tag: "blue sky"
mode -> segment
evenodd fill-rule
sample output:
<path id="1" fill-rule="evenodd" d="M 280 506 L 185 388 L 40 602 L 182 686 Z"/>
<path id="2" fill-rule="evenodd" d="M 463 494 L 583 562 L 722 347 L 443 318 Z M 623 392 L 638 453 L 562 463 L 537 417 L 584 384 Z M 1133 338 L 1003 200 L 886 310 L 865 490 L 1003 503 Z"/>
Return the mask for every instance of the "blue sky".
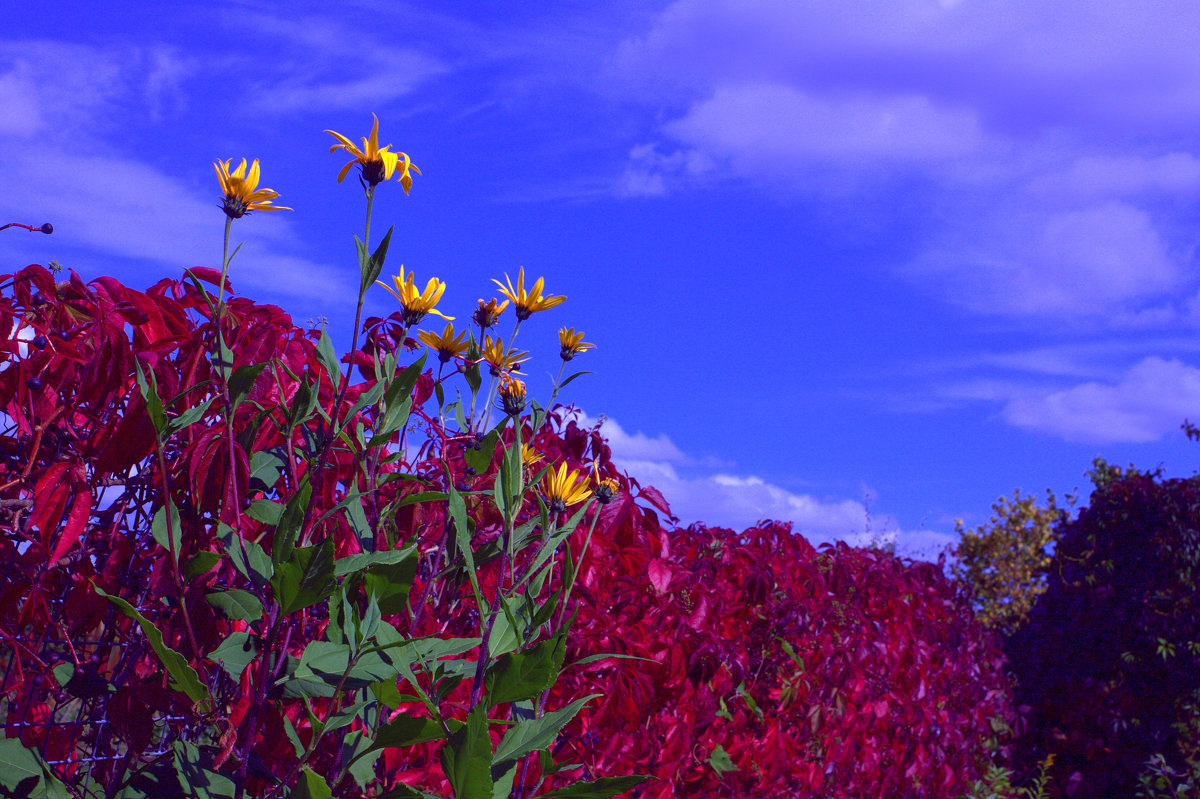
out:
<path id="1" fill-rule="evenodd" d="M 814 540 L 894 538 L 901 552 L 921 553 L 951 539 L 956 517 L 978 524 L 1001 493 L 1084 488 L 1092 457 L 1191 475 L 1200 453 L 1178 430 L 1185 416 L 1200 421 L 1200 283 L 1195 266 L 1200 216 L 1200 5 L 1183 2 L 888 1 L 684 0 L 654 3 L 338 3 L 42 3 L 8 19 L 0 48 L 0 217 L 57 228 L 52 237 L 11 229 L 0 235 L 0 261 L 12 268 L 53 259 L 89 278 L 108 273 L 141 289 L 193 265 L 219 266 L 222 224 L 213 160 L 260 158 L 264 180 L 294 212 L 252 214 L 233 227 L 245 245 L 231 272 L 238 292 L 285 307 L 299 323 L 325 316 L 336 333 L 350 327 L 357 274 L 351 235 L 361 230 L 362 198 L 356 181 L 333 182 L 344 158 L 328 153 L 327 127 L 357 139 L 379 114 L 382 140 L 409 154 L 423 171 L 409 197 L 394 184 L 376 200 L 375 230 L 396 225 L 388 266 L 444 279 L 446 312 L 466 317 L 495 278 L 523 267 L 569 301 L 523 326 L 531 390 L 548 393 L 560 325 L 579 327 L 598 348 L 575 362 L 595 373 L 570 385 L 567 398 L 605 425 L 619 459 L 634 476 L 661 488 L 683 520 L 739 527 L 761 518 L 789 519 Z M 371 293 L 367 312 L 391 312 L 389 294 Z"/>

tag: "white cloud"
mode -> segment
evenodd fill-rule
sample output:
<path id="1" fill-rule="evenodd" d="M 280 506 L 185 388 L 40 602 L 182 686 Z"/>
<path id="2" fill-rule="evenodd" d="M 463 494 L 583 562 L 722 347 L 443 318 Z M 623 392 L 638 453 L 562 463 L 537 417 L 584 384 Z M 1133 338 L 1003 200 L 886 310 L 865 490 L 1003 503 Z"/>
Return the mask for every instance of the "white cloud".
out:
<path id="1" fill-rule="evenodd" d="M 936 107 L 929 99 L 921 96 L 873 97 L 824 97 L 782 84 L 760 83 L 719 86 L 709 98 L 695 104 L 679 119 L 664 126 L 665 132 L 685 145 L 730 161 L 737 172 L 760 175 L 802 169 L 814 164 L 836 163 L 853 168 L 866 168 L 880 163 L 937 162 L 972 154 L 983 142 L 979 127 L 971 112 Z"/>
<path id="2" fill-rule="evenodd" d="M 979 313 L 1109 318 L 1124 313 L 1132 321 L 1134 312 L 1144 311 L 1148 302 L 1163 302 L 1183 282 L 1183 266 L 1148 212 L 1127 202 L 1116 200 L 1084 208 L 1056 211 L 1028 207 L 1001 214 L 982 222 L 965 222 L 960 229 L 946 232 L 943 243 L 931 247 L 910 267 L 913 273 L 940 283 L 949 297 Z"/>
<path id="3" fill-rule="evenodd" d="M 583 412 L 579 412 L 578 416 L 580 425 L 591 427 L 599 422 L 601 434 L 605 437 L 614 453 L 619 453 L 622 458 L 632 461 L 674 463 L 688 462 L 688 458 L 677 447 L 665 433 L 652 438 L 639 431 L 633 434 L 627 433 L 621 425 L 610 417 L 592 417 Z"/>
<path id="4" fill-rule="evenodd" d="M 1002 412 L 1004 419 L 1015 426 L 1049 433 L 1071 441 L 1099 443 L 1154 441 L 1177 429 L 1185 417 L 1195 416 L 1200 405 L 1200 370 L 1175 359 L 1148 357 L 1134 365 L 1119 381 L 1112 383 L 1089 381 L 1067 389 L 1039 396 L 1017 398 L 1008 402 Z"/>
<path id="5" fill-rule="evenodd" d="M 601 434 L 607 439 L 616 465 L 644 485 L 652 485 L 661 492 L 682 524 L 701 522 L 708 526 L 743 530 L 765 520 L 791 521 L 794 530 L 815 544 L 840 540 L 855 545 L 895 545 L 900 554 L 908 556 L 935 556 L 943 545 L 952 541 L 954 537 L 932 531 L 902 532 L 894 516 L 872 514 L 862 500 L 823 498 L 793 492 L 752 475 L 731 473 L 727 470 L 714 471 L 686 455 L 663 433 L 651 438 L 640 431 L 630 436 L 616 421 L 606 417 L 600 420 L 578 411 L 579 423 L 588 427 L 601 420 Z"/>

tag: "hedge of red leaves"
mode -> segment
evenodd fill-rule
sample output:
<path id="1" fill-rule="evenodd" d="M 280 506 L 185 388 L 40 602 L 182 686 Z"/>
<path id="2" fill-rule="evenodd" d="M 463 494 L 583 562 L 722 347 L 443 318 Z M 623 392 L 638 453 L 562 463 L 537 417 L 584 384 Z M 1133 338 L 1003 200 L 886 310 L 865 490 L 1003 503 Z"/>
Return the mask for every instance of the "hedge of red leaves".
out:
<path id="1" fill-rule="evenodd" d="M 572 602 L 579 611 L 568 640 L 567 664 L 600 652 L 620 655 L 568 667 L 549 700 L 552 707 L 594 692 L 604 695 L 569 725 L 554 754 L 579 762 L 572 779 L 647 772 L 658 778 L 630 792 L 634 796 L 950 797 L 960 795 L 985 767 L 996 726 L 1012 722 L 1010 690 L 998 651 L 939 566 L 841 546 L 817 550 L 783 524 L 744 531 L 672 527 L 665 498 L 615 471 L 602 437 L 558 413 L 532 442 L 547 459 L 584 469 L 597 460 L 601 476 L 616 478 L 621 488 L 598 518 Z M 174 715 L 177 734 L 186 735 L 197 711 L 167 687 L 161 665 L 134 626 L 94 592 L 91 582 L 139 607 L 208 682 L 219 702 L 204 724 L 229 731 L 245 731 L 251 669 L 238 684 L 202 657 L 238 627 L 205 601 L 205 589 L 237 581 L 229 564 L 201 570 L 219 548 L 212 521 L 221 508 L 245 508 L 238 522 L 247 538 L 264 531 L 250 506 L 296 476 L 262 473 L 248 453 L 305 445 L 283 434 L 286 425 L 252 425 L 255 404 L 238 408 L 243 456 L 222 457 L 223 419 L 205 416 L 158 459 L 153 428 L 134 379 L 136 359 L 155 373 L 161 396 L 174 396 L 211 378 L 212 320 L 195 285 L 166 280 L 141 293 L 106 277 L 85 284 L 76 274 L 61 282 L 39 266 L 2 279 L 0 405 L 8 419 L 0 441 L 0 647 L 9 720 L 70 781 L 83 751 L 96 758 L 91 779 L 104 783 L 155 745 L 156 718 Z M 384 614 L 403 634 L 453 635 L 471 614 L 465 577 L 457 593 L 429 594 L 443 561 L 448 525 L 441 503 L 415 502 L 390 519 L 371 518 L 379 548 L 417 542 L 422 557 Z M 225 337 L 237 366 L 276 360 L 296 374 L 321 372 L 315 333 L 298 329 L 281 309 L 236 298 L 229 301 Z M 466 468 L 473 437 L 443 438 L 407 466 L 424 481 L 387 482 L 378 503 L 455 481 L 460 490 L 488 490 L 496 468 Z M 246 756 L 249 779 L 296 758 L 283 717 L 303 733 L 304 707 L 281 700 L 260 713 Z M 384 785 L 407 783 L 445 790 L 435 743 L 385 752 L 374 766 Z M 152 532 L 153 509 L 160 506 L 164 469 L 181 508 L 183 568 L 175 569 Z M 362 465 L 346 455 L 313 488 L 316 511 L 334 507 Z M 295 402 L 296 380 L 259 378 L 247 396 L 281 415 Z M 303 612 L 282 638 L 283 649 L 297 656 L 327 623 L 320 605 Z M 78 716 L 106 716 L 117 739 L 75 726 L 31 726 L 67 702 Z M 336 515 L 322 522 L 340 557 L 358 551 L 364 542 Z M 397 347 L 390 320 L 378 320 L 354 362 L 367 364 L 378 347 Z M 434 381 L 427 371 L 414 388 L 414 415 L 431 399 Z M 74 675 L 64 688 L 53 670 L 58 661 L 73 663 Z M 333 745 L 309 762 L 317 768 L 340 757 Z M 483 545 L 496 528 L 482 516 L 476 522 Z M 587 523 L 571 536 L 572 553 L 582 552 Z M 371 381 L 364 377 L 343 398 L 350 405 Z M 237 760 L 231 734 L 216 758 Z M 316 400 L 326 406 L 335 396 L 326 378 Z"/>

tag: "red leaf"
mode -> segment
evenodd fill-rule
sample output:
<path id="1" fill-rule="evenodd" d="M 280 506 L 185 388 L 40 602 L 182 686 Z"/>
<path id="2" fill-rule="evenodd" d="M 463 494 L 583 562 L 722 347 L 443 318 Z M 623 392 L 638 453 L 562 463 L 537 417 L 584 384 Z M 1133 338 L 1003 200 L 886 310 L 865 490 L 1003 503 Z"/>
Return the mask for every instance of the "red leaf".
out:
<path id="1" fill-rule="evenodd" d="M 52 566 L 77 542 L 84 530 L 92 508 L 92 496 L 85 486 L 81 486 L 77 491 L 68 514 L 66 522 L 50 556 L 47 563 Z"/>
<path id="2" fill-rule="evenodd" d="M 673 520 L 678 520 L 670 510 L 668 503 L 659 490 L 652 486 L 648 486 L 641 487 L 638 493 L 638 497 L 646 500 Z"/>
<path id="3" fill-rule="evenodd" d="M 221 285 L 221 271 L 210 267 L 195 266 L 190 268 L 190 272 L 200 279 L 218 287 Z M 224 289 L 232 293 L 231 283 L 226 275 Z"/>
<path id="4" fill-rule="evenodd" d="M 51 531 L 56 529 L 70 494 L 70 482 L 64 478 L 71 464 L 64 461 L 53 464 L 38 479 L 34 489 L 34 503 L 29 523 L 40 531 L 42 543 L 49 549 L 48 543 Z"/>
<path id="5" fill-rule="evenodd" d="M 662 595 L 666 592 L 673 576 L 673 572 L 669 566 L 658 558 L 654 558 L 649 563 L 647 567 L 647 573 L 651 582 L 658 594 Z"/>

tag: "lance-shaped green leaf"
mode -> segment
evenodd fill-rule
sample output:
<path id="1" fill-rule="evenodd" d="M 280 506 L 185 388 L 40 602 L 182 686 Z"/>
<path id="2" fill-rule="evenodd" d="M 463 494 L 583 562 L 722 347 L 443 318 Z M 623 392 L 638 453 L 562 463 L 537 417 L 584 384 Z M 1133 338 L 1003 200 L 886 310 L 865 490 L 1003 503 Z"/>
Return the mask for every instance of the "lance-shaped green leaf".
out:
<path id="1" fill-rule="evenodd" d="M 535 799 L 605 799 L 622 794 L 653 777 L 649 775 L 630 775 L 618 777 L 608 777 L 587 781 L 581 781 L 539 794 Z"/>
<path id="2" fill-rule="evenodd" d="M 244 365 L 234 369 L 227 386 L 234 411 L 248 395 L 263 370 L 267 365 L 266 361 L 261 363 Z"/>
<path id="3" fill-rule="evenodd" d="M 242 673 L 251 661 L 257 656 L 259 649 L 259 637 L 250 633 L 244 632 L 232 632 L 219 646 L 207 655 L 206 659 L 221 666 L 235 682 L 239 681 Z"/>
<path id="4" fill-rule="evenodd" d="M 166 506 L 159 508 L 152 521 L 152 533 L 155 540 L 177 560 L 180 552 L 182 535 L 179 511 L 172 501 Z"/>
<path id="5" fill-rule="evenodd" d="M 183 655 L 165 644 L 161 631 L 150 621 L 141 614 L 127 601 L 119 597 L 108 594 L 93 583 L 93 588 L 98 595 L 108 599 L 124 614 L 138 623 L 159 659 L 167 670 L 171 680 L 172 687 L 184 693 L 195 702 L 212 699 L 208 689 Z"/>
<path id="6" fill-rule="evenodd" d="M 534 698 L 554 685 L 565 657 L 567 632 L 565 628 L 558 631 L 554 636 L 543 641 L 526 651 L 508 653 L 502 656 L 488 669 L 486 685 L 488 702 L 493 707 L 498 704 Z"/>
<path id="7" fill-rule="evenodd" d="M 208 603 L 222 611 L 227 618 L 234 621 L 257 621 L 262 618 L 263 608 L 261 601 L 253 593 L 240 589 L 232 589 L 227 591 L 207 594 L 205 598 Z"/>
<path id="8" fill-rule="evenodd" d="M 334 566 L 332 539 L 326 538 L 322 543 L 307 547 L 297 547 L 293 549 L 291 559 L 277 564 L 271 582 L 281 613 L 286 615 L 326 599 L 335 587 Z"/>
<path id="9" fill-rule="evenodd" d="M 545 714 L 541 717 L 521 722 L 510 728 L 498 746 L 493 759 L 495 764 L 520 757 L 530 752 L 545 748 L 552 744 L 559 732 L 578 712 L 586 703 L 601 694 L 593 694 L 577 700 L 565 707 Z"/>
<path id="10" fill-rule="evenodd" d="M 452 479 L 448 479 L 449 489 L 449 499 L 448 506 L 454 525 L 457 546 L 464 559 L 466 573 L 470 581 L 476 604 L 481 615 L 486 614 L 486 606 L 478 580 L 477 572 L 471 547 L 471 536 L 465 505 L 461 495 L 454 486 Z"/>
<path id="11" fill-rule="evenodd" d="M 496 444 L 499 437 L 500 427 L 496 427 L 486 434 L 479 442 L 479 449 L 467 448 L 464 454 L 467 464 L 479 474 L 485 474 L 488 470 L 492 459 L 495 453 Z"/>
<path id="12" fill-rule="evenodd" d="M 277 569 L 280 564 L 290 560 L 295 541 L 301 531 L 306 509 L 311 498 L 312 488 L 307 472 L 301 479 L 298 489 L 284 506 L 272 540 L 272 559 Z"/>
<path id="13" fill-rule="evenodd" d="M 323 326 L 316 348 L 317 358 L 327 373 L 335 390 L 340 386 L 341 377 L 340 366 L 332 341 Z"/>
<path id="14" fill-rule="evenodd" d="M 251 540 L 239 540 L 233 530 L 222 523 L 219 527 L 219 536 L 226 547 L 226 551 L 236 569 L 256 586 L 260 588 L 267 585 L 274 573 L 274 568 L 270 557 L 260 545 Z"/>
<path id="15" fill-rule="evenodd" d="M 148 414 L 154 427 L 160 438 L 164 435 L 166 429 L 167 421 L 162 402 L 158 394 L 156 378 L 152 368 L 148 373 L 144 372 L 140 361 L 135 358 L 136 380 Z"/>
<path id="16" fill-rule="evenodd" d="M 417 553 L 416 544 L 400 549 L 358 553 L 340 558 L 335 561 L 335 576 L 341 577 L 376 566 L 403 563 L 416 557 Z"/>
<path id="17" fill-rule="evenodd" d="M 289 799 L 331 799 L 332 792 L 329 786 L 323 778 L 307 766 L 304 766 L 295 786 L 289 795 Z"/>
<path id="18" fill-rule="evenodd" d="M 444 745 L 441 752 L 441 759 L 444 772 L 453 787 L 456 799 L 492 799 L 493 783 L 491 774 L 492 752 L 485 707 L 482 703 L 475 706 L 468 715 L 465 724 L 454 733 Z"/>
<path id="19" fill-rule="evenodd" d="M 236 793 L 235 784 L 231 778 L 215 767 L 215 760 L 218 750 L 214 747 L 201 747 L 188 741 L 176 741 L 174 745 L 175 767 L 181 785 L 186 787 L 188 794 L 196 799 L 233 799 Z"/>
<path id="20" fill-rule="evenodd" d="M 361 281 L 360 294 L 365 294 L 366 290 L 376 281 L 383 267 L 393 229 L 389 229 L 374 252 L 369 259 L 364 258 L 365 254 L 365 243 L 360 242 L 359 254 L 361 270 Z"/>

